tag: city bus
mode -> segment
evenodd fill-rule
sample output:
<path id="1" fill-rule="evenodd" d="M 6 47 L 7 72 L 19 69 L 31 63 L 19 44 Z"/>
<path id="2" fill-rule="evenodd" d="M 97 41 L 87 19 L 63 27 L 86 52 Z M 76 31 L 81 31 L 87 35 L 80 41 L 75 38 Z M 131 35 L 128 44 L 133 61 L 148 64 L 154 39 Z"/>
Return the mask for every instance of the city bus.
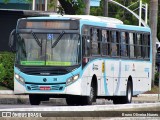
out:
<path id="1" fill-rule="evenodd" d="M 17 23 L 16 29 L 11 32 L 10 36 L 9 45 L 16 53 L 14 69 L 14 93 L 18 95 L 23 94 L 29 95 L 30 105 L 39 105 L 42 101 L 46 101 L 50 98 L 66 98 L 66 103 L 69 105 L 90 105 L 95 102 L 97 98 L 104 98 L 109 100 L 113 100 L 113 104 L 124 104 L 132 102 L 132 97 L 145 92 L 151 90 L 152 52 L 151 30 L 147 27 L 142 27 L 130 25 L 126 25 L 118 19 L 106 17 L 99 17 L 87 15 L 51 15 L 43 17 L 31 17 L 19 19 Z"/>

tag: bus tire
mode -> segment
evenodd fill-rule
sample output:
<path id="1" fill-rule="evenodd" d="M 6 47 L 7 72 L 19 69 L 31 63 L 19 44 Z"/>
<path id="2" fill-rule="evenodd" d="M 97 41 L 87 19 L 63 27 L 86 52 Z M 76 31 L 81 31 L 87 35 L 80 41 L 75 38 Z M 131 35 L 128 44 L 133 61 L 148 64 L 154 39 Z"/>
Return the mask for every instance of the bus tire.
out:
<path id="1" fill-rule="evenodd" d="M 88 96 L 84 96 L 82 99 L 82 105 L 92 105 L 92 103 L 96 101 L 96 87 L 93 83 L 92 81 L 90 91 L 90 95 Z"/>
<path id="2" fill-rule="evenodd" d="M 113 104 L 125 104 L 133 102 L 132 101 L 133 91 L 132 82 L 129 80 L 127 83 L 126 96 L 117 96 L 113 98 Z"/>
<path id="3" fill-rule="evenodd" d="M 129 80 L 127 83 L 127 84 L 126 96 L 124 98 L 124 104 L 129 103 L 133 102 L 132 101 L 133 91 L 132 82 Z"/>
<path id="4" fill-rule="evenodd" d="M 40 97 L 39 96 L 39 95 L 30 94 L 29 96 L 29 100 L 31 105 L 39 105 L 41 101 Z"/>
<path id="5" fill-rule="evenodd" d="M 78 98 L 75 96 L 68 96 L 67 98 L 66 96 L 66 101 L 67 105 L 71 106 L 72 105 L 77 105 L 77 104 L 76 100 L 79 100 L 75 98 Z"/>

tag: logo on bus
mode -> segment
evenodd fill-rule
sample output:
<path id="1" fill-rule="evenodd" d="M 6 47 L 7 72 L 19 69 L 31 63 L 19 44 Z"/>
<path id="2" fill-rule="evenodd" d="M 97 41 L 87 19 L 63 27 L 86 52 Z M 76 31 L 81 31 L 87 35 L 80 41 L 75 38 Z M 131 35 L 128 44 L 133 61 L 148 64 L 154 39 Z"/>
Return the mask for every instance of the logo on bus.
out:
<path id="1" fill-rule="evenodd" d="M 48 80 L 45 78 L 43 78 L 43 81 L 46 82 Z"/>
<path id="2" fill-rule="evenodd" d="M 92 70 L 93 69 L 94 70 L 98 70 L 98 65 L 93 64 Z"/>

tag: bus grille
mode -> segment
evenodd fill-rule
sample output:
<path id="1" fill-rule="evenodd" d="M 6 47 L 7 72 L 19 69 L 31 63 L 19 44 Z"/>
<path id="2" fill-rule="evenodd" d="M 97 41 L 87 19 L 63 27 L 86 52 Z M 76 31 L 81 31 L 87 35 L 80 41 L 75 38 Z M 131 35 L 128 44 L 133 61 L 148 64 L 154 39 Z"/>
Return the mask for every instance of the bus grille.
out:
<path id="1" fill-rule="evenodd" d="M 60 85 L 50 85 L 48 86 L 52 89 L 49 90 L 63 90 L 64 88 L 64 86 Z M 30 90 L 40 90 L 40 86 L 38 85 L 27 85 L 27 89 Z M 45 86 L 47 86 L 46 84 Z"/>
<path id="2" fill-rule="evenodd" d="M 34 75 L 45 76 L 45 72 L 46 73 L 48 73 L 48 75 L 63 75 L 69 73 L 65 70 L 52 70 L 48 71 L 50 70 L 45 71 L 39 70 L 40 71 L 36 70 L 38 71 L 33 71 L 29 70 L 31 71 L 26 71 L 25 73 L 30 75 Z M 44 74 L 42 74 L 40 73 L 44 73 Z M 46 74 L 46 75 L 47 75 L 47 74 Z"/>

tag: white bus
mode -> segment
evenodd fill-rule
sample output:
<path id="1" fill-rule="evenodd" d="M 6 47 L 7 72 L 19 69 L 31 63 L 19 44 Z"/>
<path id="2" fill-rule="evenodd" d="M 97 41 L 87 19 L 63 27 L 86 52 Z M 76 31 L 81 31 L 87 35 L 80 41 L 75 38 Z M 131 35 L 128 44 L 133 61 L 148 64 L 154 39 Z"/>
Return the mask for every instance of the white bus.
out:
<path id="1" fill-rule="evenodd" d="M 82 105 L 91 104 L 96 101 L 96 98 L 104 98 L 113 100 L 114 104 L 130 103 L 132 100 L 132 96 L 137 95 L 146 91 L 151 90 L 152 52 L 152 43 L 150 35 L 151 33 L 150 28 L 128 25 L 124 25 L 122 21 L 113 18 L 109 18 L 89 16 L 83 16 L 74 15 L 68 16 L 52 15 L 54 16 L 42 17 L 33 17 L 18 20 L 16 30 L 10 35 L 10 46 L 13 47 L 14 42 L 16 45 L 16 57 L 14 71 L 14 90 L 15 94 L 28 94 L 32 105 L 39 105 L 41 101 L 47 100 L 51 97 L 65 97 L 68 105 Z"/>

